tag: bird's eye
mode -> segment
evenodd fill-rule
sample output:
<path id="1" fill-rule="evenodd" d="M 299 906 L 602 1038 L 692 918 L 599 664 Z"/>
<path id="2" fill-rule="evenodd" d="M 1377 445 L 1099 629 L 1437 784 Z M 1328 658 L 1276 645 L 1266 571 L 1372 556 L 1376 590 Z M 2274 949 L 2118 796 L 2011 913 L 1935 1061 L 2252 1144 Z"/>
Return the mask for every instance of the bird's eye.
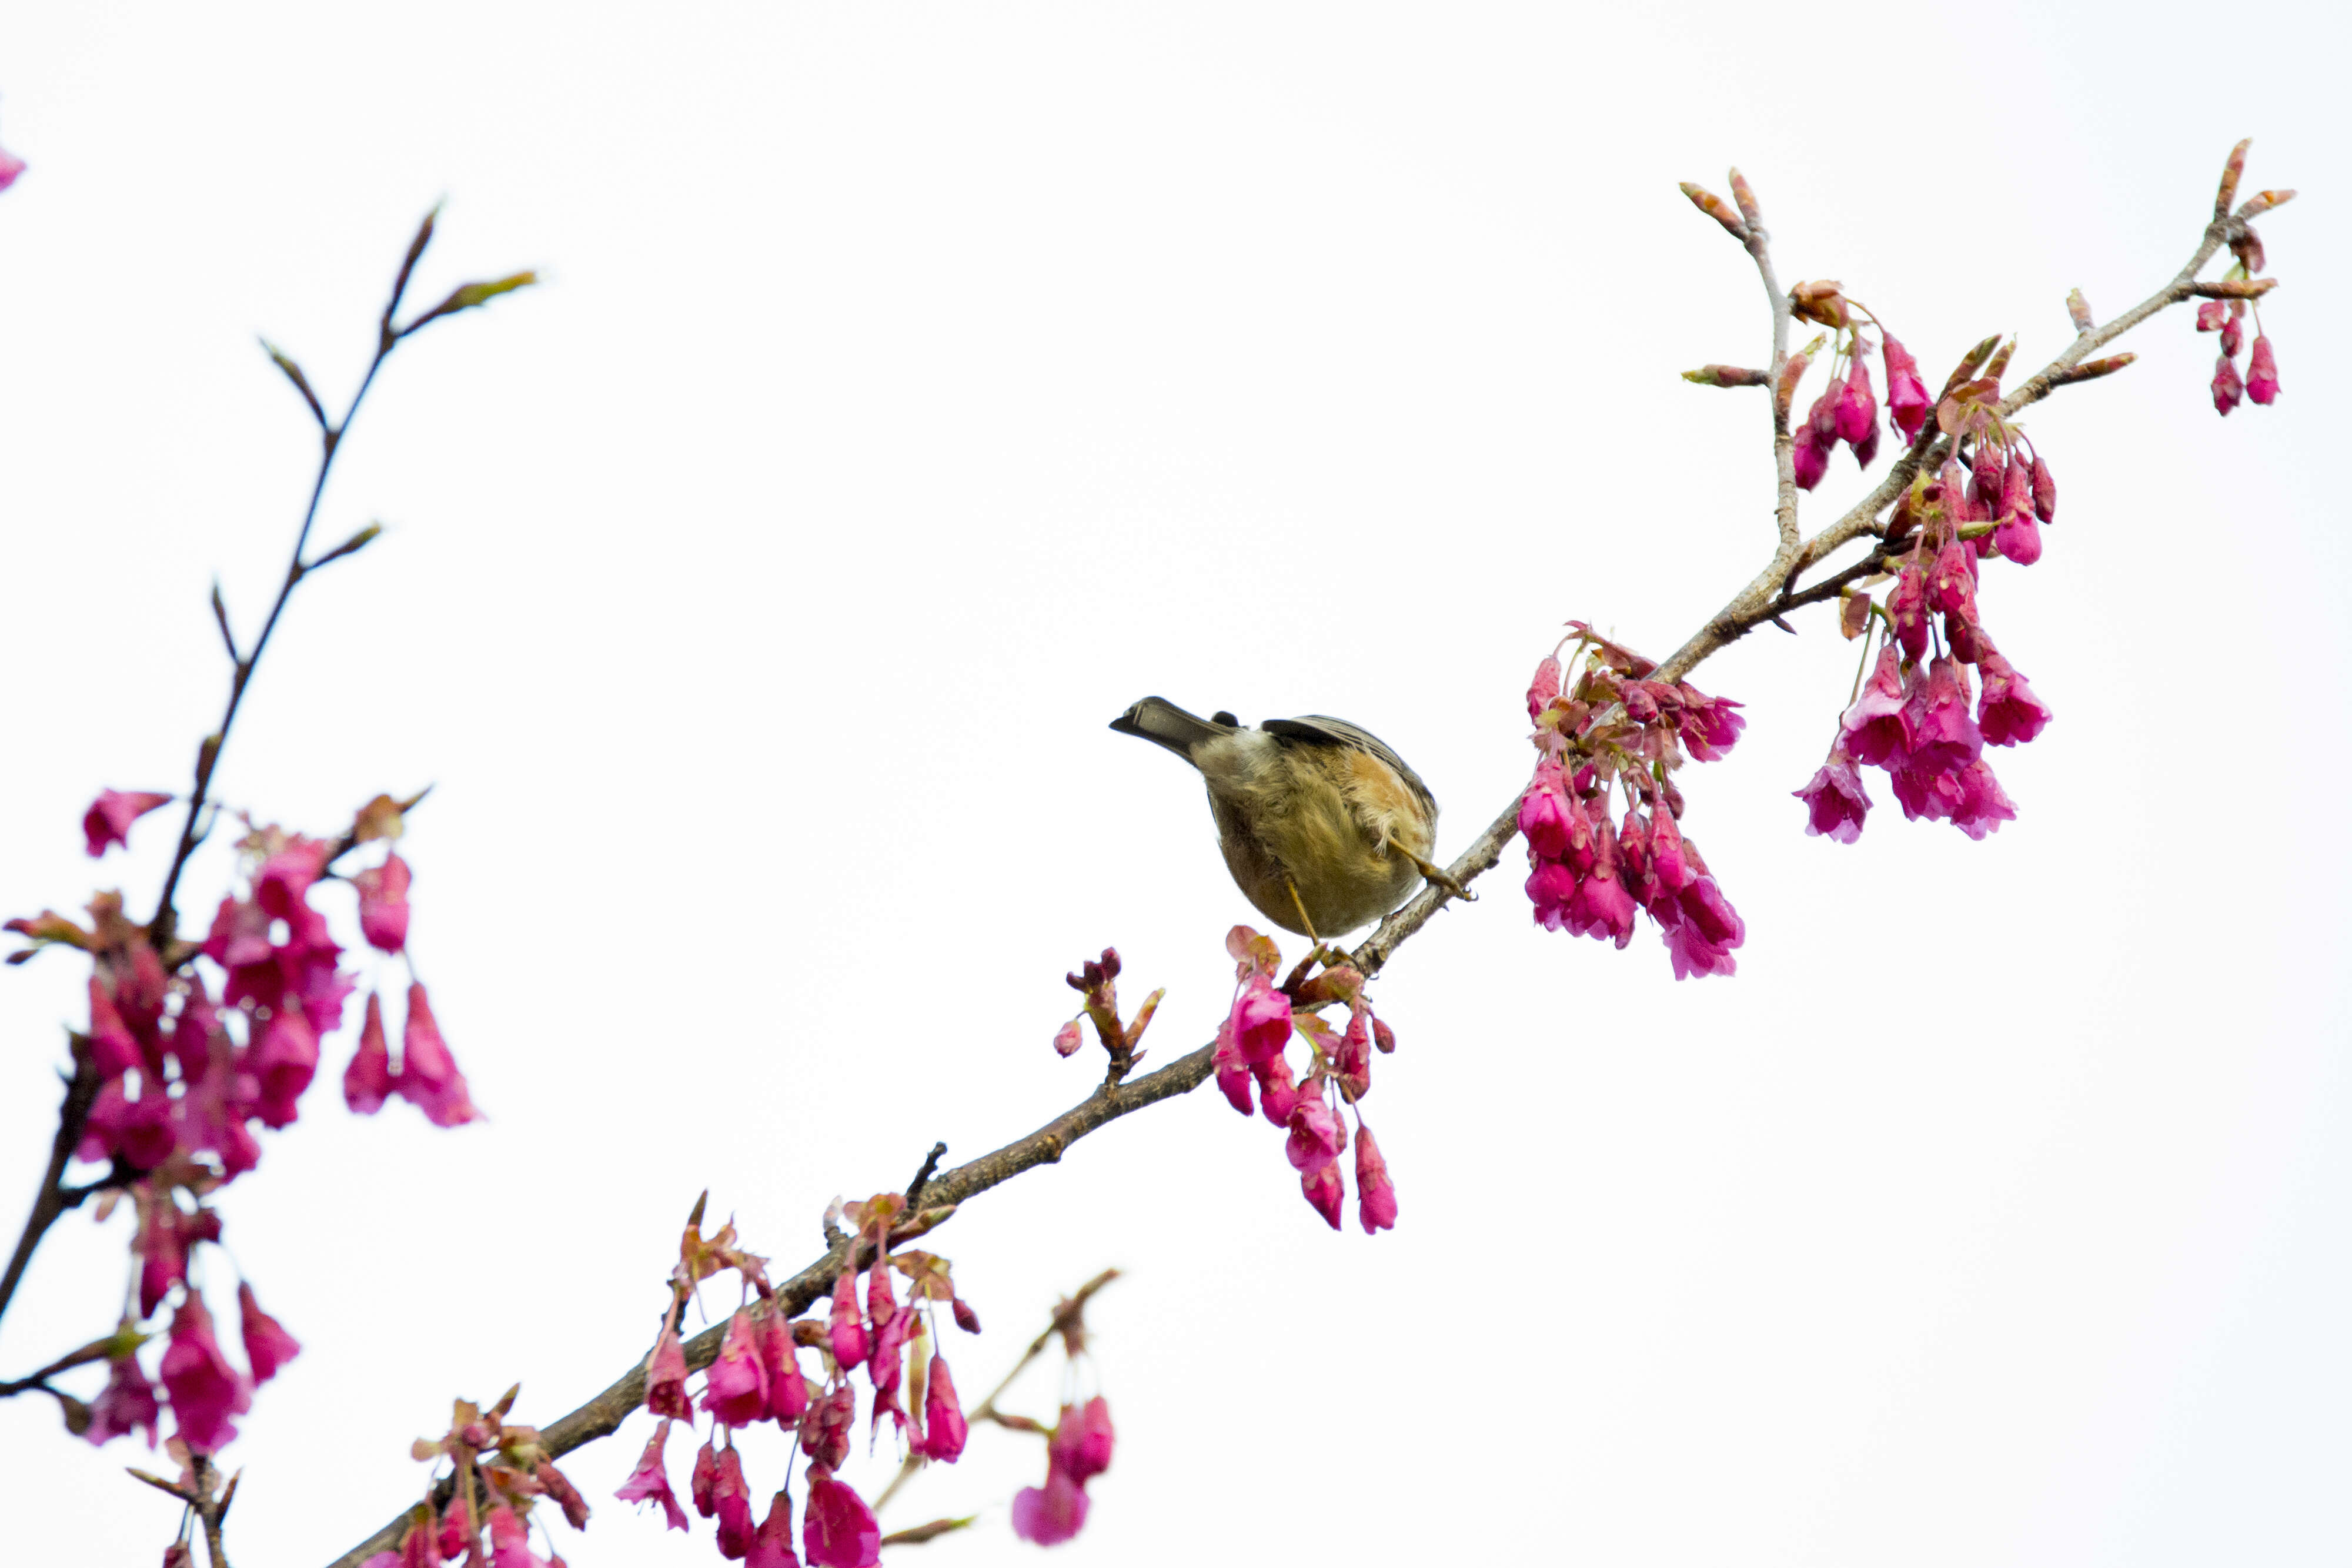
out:
<path id="1" fill-rule="evenodd" d="M 1211 716 L 1213 723 L 1234 727 L 1239 727 L 1239 722 L 1235 715 L 1229 711 L 1220 710 Z"/>

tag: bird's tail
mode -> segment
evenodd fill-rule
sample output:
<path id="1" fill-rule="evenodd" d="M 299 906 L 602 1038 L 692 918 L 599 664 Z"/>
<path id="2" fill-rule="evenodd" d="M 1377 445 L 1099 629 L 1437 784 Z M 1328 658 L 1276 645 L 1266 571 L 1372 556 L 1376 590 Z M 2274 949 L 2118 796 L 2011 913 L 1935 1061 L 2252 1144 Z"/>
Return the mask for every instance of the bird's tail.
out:
<path id="1" fill-rule="evenodd" d="M 1238 724 L 1204 720 L 1155 695 L 1139 700 L 1108 726 L 1118 733 L 1141 737 L 1190 759 L 1192 747 L 1207 740 L 1234 732 Z M 1229 716 L 1220 714 L 1219 720 L 1229 720 Z"/>

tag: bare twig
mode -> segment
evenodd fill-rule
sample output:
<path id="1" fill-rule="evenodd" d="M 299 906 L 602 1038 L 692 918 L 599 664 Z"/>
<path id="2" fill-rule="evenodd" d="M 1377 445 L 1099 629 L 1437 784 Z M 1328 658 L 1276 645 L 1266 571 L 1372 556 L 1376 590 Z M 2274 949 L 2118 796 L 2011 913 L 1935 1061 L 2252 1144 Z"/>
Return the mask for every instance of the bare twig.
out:
<path id="1" fill-rule="evenodd" d="M 67 1085 L 50 1156 L 34 1204 L 0 1283 L 0 1315 L 4 1315 L 42 1239 L 59 1218 L 81 1201 L 80 1196 L 63 1183 L 63 1175 L 83 1134 L 88 1114 L 100 1085 L 97 1071 L 87 1049 L 76 1049 L 74 1071 Z"/>
<path id="2" fill-rule="evenodd" d="M 932 1146 L 905 1194 L 905 1207 L 909 1213 L 919 1208 L 926 1187 L 948 1147 L 944 1141 L 937 1141 Z"/>

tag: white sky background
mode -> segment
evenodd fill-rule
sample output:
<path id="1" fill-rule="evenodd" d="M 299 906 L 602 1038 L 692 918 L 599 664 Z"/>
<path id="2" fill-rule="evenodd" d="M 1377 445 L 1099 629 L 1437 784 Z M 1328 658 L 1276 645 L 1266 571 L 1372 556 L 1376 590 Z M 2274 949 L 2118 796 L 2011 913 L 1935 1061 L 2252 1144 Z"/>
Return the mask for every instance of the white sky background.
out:
<path id="1" fill-rule="evenodd" d="M 411 826 L 417 960 L 488 1124 L 437 1134 L 404 1104 L 359 1121 L 339 1103 L 340 1036 L 295 1127 L 221 1201 L 236 1260 L 307 1349 L 247 1419 L 232 1543 L 240 1564 L 321 1563 L 416 1494 L 407 1442 L 520 1377 L 522 1419 L 551 1420 L 643 1354 L 680 1218 L 702 1187 L 785 1272 L 814 1256 L 825 1201 L 901 1186 L 935 1137 L 968 1159 L 1076 1103 L 1098 1070 L 1049 1051 L 1076 960 L 1117 943 L 1129 1005 L 1165 984 L 1155 1059 L 1207 1040 L 1231 989 L 1223 932 L 1250 913 L 1219 865 L 1196 781 L 1171 758 L 1103 728 L 1132 699 L 1351 716 L 1396 745 L 1444 800 L 1450 857 L 1525 778 L 1525 677 L 1571 615 L 1664 654 L 1767 557 L 1770 471 L 1761 397 L 1685 386 L 1685 367 L 1763 360 L 1767 321 L 1748 260 L 1675 191 L 1739 162 L 1760 193 L 1785 278 L 1839 277 L 1916 349 L 1932 382 L 1984 331 L 2022 329 L 2021 369 L 2063 346 L 2070 286 L 2109 316 L 2150 293 L 2193 248 L 2229 144 L 2257 137 L 2247 183 L 2307 193 L 2268 221 L 2282 399 L 2218 422 L 2186 310 L 2139 331 L 2134 370 L 2031 411 L 2063 492 L 2042 563 L 1987 574 L 1987 623 L 2059 715 L 2037 744 L 1994 758 L 2021 815 L 1983 844 L 1881 805 L 1857 847 L 1805 838 L 1793 800 L 1828 742 L 1853 660 L 1820 610 L 1711 661 L 1696 683 L 1750 705 L 1734 758 L 1686 772 L 1687 822 L 1750 926 L 1736 980 L 1677 984 L 1648 929 L 1627 953 L 1532 929 L 1512 858 L 1404 950 L 1376 996 L 1402 1038 L 1369 1103 L 1404 1210 L 1393 1235 L 1330 1234 L 1300 1199 L 1276 1134 L 1203 1092 L 1131 1119 L 972 1206 L 939 1239 L 990 1332 L 949 1350 L 975 1397 L 1078 1281 L 1122 1266 L 1096 1318 L 1121 1448 L 1069 1563 L 1283 1558 L 1774 1565 L 2315 1563 L 2346 1555 L 2352 1186 L 2344 1041 L 2346 557 L 2338 477 L 2350 212 L 2336 24 L 2319 6 L 2266 10 L 2259 33 L 2197 6 L 1614 10 L 1218 6 L 519 7 L 17 7 L 0 27 L 0 140 L 33 167 L 0 204 L 0 646 L 6 666 L 0 905 L 75 909 L 95 883 L 152 904 L 171 819 L 93 867 L 77 821 L 100 787 L 179 789 L 226 683 L 204 596 L 214 573 L 249 634 L 283 559 L 312 465 L 308 420 L 252 340 L 266 331 L 340 400 L 416 217 L 450 198 L 416 295 L 535 265 L 548 286 L 415 340 L 389 366 L 327 498 L 323 539 L 382 517 L 386 536 L 298 593 L 221 768 L 228 801 L 321 832 L 377 790 L 436 787 Z M 13 1559 L 151 1563 L 177 1515 L 29 1397 L 0 1406 Z M 0 975 L 0 1189 L 10 1237 L 43 1159 L 83 970 L 63 953 Z M 75 1217 L 54 1233 L 0 1335 L 0 1374 L 16 1375 L 111 1323 L 128 1231 Z M 1028 1561 L 1003 1505 L 1044 1471 L 1034 1440 L 984 1432 L 885 1519 L 987 1514 L 923 1562 Z M 643 1417 L 566 1463 L 597 1508 L 575 1565 L 716 1561 L 610 1498 L 646 1434 Z M 226 834 L 190 873 L 192 921 L 224 887 Z M 1805 510 L 1815 526 L 1860 492 L 1844 456 Z M 783 1454 L 772 1433 L 748 1451 L 763 1498 Z"/>

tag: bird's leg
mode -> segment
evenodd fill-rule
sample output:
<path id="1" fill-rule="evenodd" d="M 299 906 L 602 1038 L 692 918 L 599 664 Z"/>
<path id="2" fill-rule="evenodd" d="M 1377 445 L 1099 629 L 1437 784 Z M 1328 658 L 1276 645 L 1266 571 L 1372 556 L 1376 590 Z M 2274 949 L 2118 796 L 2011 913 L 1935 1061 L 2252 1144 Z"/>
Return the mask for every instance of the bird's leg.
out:
<path id="1" fill-rule="evenodd" d="M 1286 875 L 1284 879 L 1296 909 L 1299 915 L 1303 930 L 1318 950 L 1322 945 L 1319 937 L 1315 931 L 1312 922 L 1307 912 L 1301 896 L 1294 880 Z"/>
<path id="2" fill-rule="evenodd" d="M 1452 896 L 1465 902 L 1475 902 L 1475 897 L 1449 873 L 1419 855 L 1392 841 L 1390 846 L 1391 852 L 1402 855 L 1412 862 L 1426 882 L 1444 890 Z"/>

